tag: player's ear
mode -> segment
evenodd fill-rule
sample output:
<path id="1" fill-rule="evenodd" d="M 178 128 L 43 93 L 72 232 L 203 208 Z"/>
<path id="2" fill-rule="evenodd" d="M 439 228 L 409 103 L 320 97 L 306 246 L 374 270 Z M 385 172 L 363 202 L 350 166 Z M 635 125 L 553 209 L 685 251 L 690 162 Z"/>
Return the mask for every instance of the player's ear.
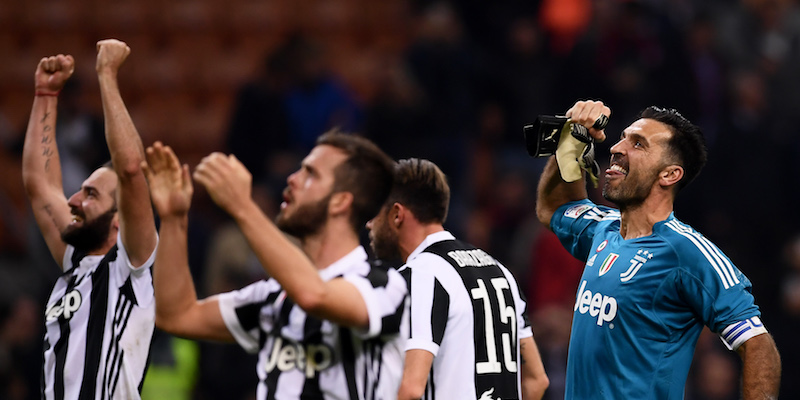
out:
<path id="1" fill-rule="evenodd" d="M 401 204 L 396 202 L 393 203 L 389 212 L 389 219 L 395 227 L 399 227 L 403 222 L 407 216 L 406 214 L 410 211 Z"/>
<path id="2" fill-rule="evenodd" d="M 353 193 L 344 191 L 342 192 L 337 192 L 332 194 L 328 207 L 329 214 L 332 215 L 343 213 L 351 208 L 353 203 Z"/>
<path id="3" fill-rule="evenodd" d="M 676 185 L 684 176 L 684 170 L 681 166 L 677 165 L 670 165 L 665 168 L 659 173 L 659 182 L 662 187 L 670 187 Z"/>

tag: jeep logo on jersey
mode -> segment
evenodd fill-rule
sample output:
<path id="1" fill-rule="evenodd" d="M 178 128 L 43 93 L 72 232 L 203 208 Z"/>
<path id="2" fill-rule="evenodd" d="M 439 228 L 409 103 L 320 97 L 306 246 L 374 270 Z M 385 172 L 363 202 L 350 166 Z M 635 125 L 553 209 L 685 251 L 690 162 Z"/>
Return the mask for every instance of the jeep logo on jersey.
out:
<path id="1" fill-rule="evenodd" d="M 618 259 L 619 255 L 615 253 L 610 253 L 606 258 L 601 265 L 599 269 L 599 276 L 601 276 L 608 272 L 616 260 Z"/>
<path id="2" fill-rule="evenodd" d="M 333 349 L 329 346 L 325 344 L 313 344 L 305 346 L 299 343 L 288 341 L 285 345 L 282 338 L 278 336 L 273 343 L 272 350 L 266 362 L 265 368 L 268 374 L 276 368 L 280 371 L 288 371 L 295 368 L 303 372 L 307 378 L 313 378 L 317 372 L 326 369 L 332 364 L 333 354 Z"/>
<path id="3" fill-rule="evenodd" d="M 602 326 L 605 322 L 609 322 L 613 321 L 617 313 L 617 302 L 614 297 L 606 296 L 599 293 L 592 293 L 589 289 L 584 290 L 588 281 L 583 280 L 577 295 L 574 311 L 577 311 L 581 314 L 585 314 L 588 312 L 591 317 L 597 317 L 597 326 Z M 614 328 L 612 323 L 611 328 Z"/>
<path id="4" fill-rule="evenodd" d="M 64 319 L 69 320 L 80 307 L 82 303 L 82 298 L 81 293 L 76 289 L 74 289 L 62 297 L 61 300 L 46 309 L 45 316 L 47 321 L 51 321 L 56 319 L 63 315 Z"/>
<path id="5" fill-rule="evenodd" d="M 474 267 L 479 267 L 492 265 L 496 265 L 495 259 L 482 250 L 478 249 L 472 250 L 457 250 L 448 252 L 447 255 L 451 258 L 461 267 L 469 266 Z"/>

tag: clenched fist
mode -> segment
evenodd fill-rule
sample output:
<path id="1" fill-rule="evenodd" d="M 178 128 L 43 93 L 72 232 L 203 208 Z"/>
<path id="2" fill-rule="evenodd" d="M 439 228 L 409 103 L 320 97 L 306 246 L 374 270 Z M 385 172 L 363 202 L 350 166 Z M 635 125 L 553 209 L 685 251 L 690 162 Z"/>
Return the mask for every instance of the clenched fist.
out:
<path id="1" fill-rule="evenodd" d="M 50 94 L 54 94 L 61 90 L 66 82 L 73 73 L 75 68 L 73 56 L 60 54 L 56 56 L 45 57 L 40 60 L 35 73 L 35 91 Z"/>
<path id="2" fill-rule="evenodd" d="M 114 39 L 108 39 L 97 42 L 97 53 L 96 70 L 98 74 L 104 72 L 116 73 L 124 62 L 131 50 L 124 42 Z"/>

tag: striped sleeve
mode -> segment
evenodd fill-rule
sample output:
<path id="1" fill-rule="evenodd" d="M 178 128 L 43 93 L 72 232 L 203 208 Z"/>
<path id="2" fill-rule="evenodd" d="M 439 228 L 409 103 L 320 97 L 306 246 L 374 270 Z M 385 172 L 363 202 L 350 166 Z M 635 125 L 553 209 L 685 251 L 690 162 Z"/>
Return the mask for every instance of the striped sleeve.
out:
<path id="1" fill-rule="evenodd" d="M 282 292 L 280 285 L 275 280 L 265 281 L 261 280 L 238 290 L 218 295 L 218 302 L 221 314 L 228 329 L 241 347 L 251 354 L 259 351 L 260 326 L 262 309 L 268 304 L 274 303 L 279 297 Z"/>
<path id="2" fill-rule="evenodd" d="M 365 330 L 353 330 L 354 333 L 363 339 L 376 337 L 389 334 L 395 334 L 399 332 L 407 291 L 406 282 L 399 272 L 393 269 L 385 270 L 378 268 L 371 268 L 366 275 L 354 274 L 347 274 L 342 277 L 355 286 L 365 301 L 369 317 L 369 327 Z"/>
<path id="3" fill-rule="evenodd" d="M 406 350 L 419 349 L 429 351 L 435 356 L 437 355 L 444 336 L 449 313 L 450 296 L 439 280 L 427 268 L 409 268 L 406 273 L 408 274 L 410 297 L 411 301 L 410 308 L 410 336 L 406 343 Z"/>

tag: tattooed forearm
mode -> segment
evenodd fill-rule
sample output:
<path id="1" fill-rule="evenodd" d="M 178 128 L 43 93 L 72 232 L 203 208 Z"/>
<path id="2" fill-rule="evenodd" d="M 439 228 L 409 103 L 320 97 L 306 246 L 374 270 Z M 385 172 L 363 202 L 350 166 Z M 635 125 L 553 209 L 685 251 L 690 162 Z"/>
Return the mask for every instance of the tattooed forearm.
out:
<path id="1" fill-rule="evenodd" d="M 43 145 L 42 152 L 42 156 L 46 158 L 44 167 L 45 171 L 49 171 L 50 164 L 50 160 L 53 154 L 53 150 L 50 145 L 53 143 L 53 139 L 51 135 L 46 132 L 51 132 L 52 128 L 48 123 L 43 128 L 44 133 L 42 137 L 41 142 Z M 46 113 L 45 117 L 50 113 Z"/>
<path id="2" fill-rule="evenodd" d="M 48 116 L 50 116 L 51 112 L 48 111 L 47 110 L 40 121 L 42 123 L 44 123 Z"/>

